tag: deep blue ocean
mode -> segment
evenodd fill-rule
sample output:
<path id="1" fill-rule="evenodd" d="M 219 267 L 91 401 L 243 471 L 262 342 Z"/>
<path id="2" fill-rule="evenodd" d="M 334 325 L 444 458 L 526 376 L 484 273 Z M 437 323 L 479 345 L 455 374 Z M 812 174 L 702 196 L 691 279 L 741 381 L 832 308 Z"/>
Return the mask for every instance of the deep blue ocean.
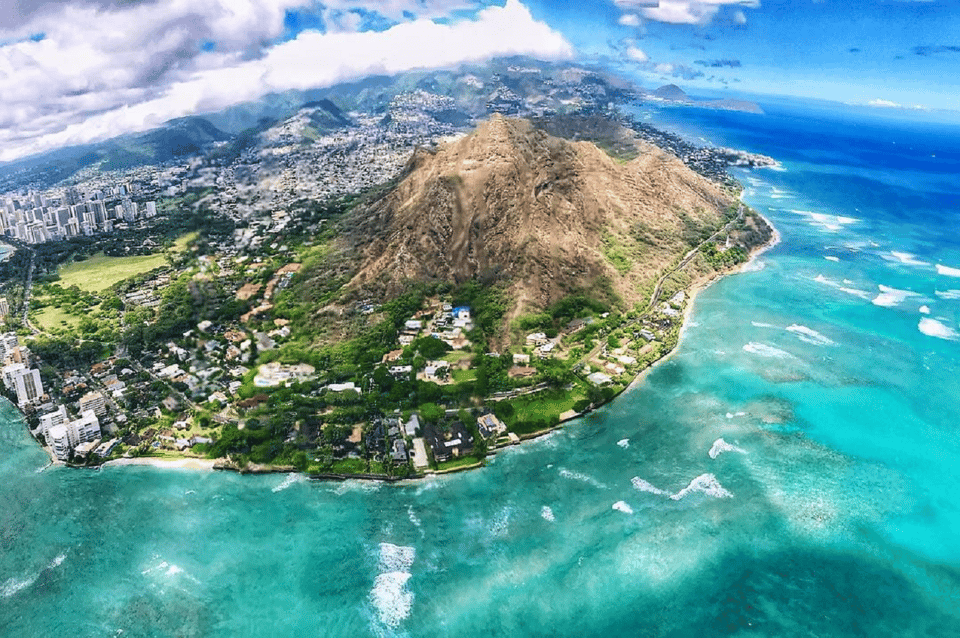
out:
<path id="1" fill-rule="evenodd" d="M 783 169 L 741 172 L 746 201 L 769 217 L 784 237 L 780 245 L 701 294 L 677 355 L 612 405 L 547 437 L 503 452 L 482 470 L 406 485 L 310 482 L 296 477 L 125 467 L 92 472 L 52 468 L 9 406 L 0 415 L 0 635 L 9 637 L 455 636 L 960 636 L 960 129 L 803 104 L 765 104 L 766 116 L 685 109 L 652 111 L 652 121 L 689 137 L 766 154 L 780 160 Z"/>

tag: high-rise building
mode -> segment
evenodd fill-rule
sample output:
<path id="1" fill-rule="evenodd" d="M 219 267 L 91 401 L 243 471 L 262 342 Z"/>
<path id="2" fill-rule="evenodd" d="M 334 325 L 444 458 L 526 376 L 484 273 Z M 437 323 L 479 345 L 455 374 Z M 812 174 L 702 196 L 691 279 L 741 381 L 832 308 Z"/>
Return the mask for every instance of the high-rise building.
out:
<path id="1" fill-rule="evenodd" d="M 38 369 L 19 369 L 13 375 L 13 382 L 17 397 L 18 405 L 21 407 L 28 405 L 40 403 L 44 394 L 40 374 Z M 14 364 L 22 366 L 24 364 Z"/>
<path id="2" fill-rule="evenodd" d="M 57 410 L 40 416 L 40 430 L 43 434 L 49 445 L 50 443 L 49 434 L 50 428 L 67 423 L 69 419 L 65 406 L 61 405 Z"/>
<path id="3" fill-rule="evenodd" d="M 85 395 L 79 400 L 78 405 L 81 412 L 92 411 L 96 414 L 101 416 L 106 414 L 106 404 L 104 396 L 99 392 L 90 392 Z"/>
<path id="4" fill-rule="evenodd" d="M 145 203 L 145 215 L 147 218 L 151 218 L 157 215 L 156 202 L 154 201 L 150 201 Z"/>
<path id="5" fill-rule="evenodd" d="M 51 448 L 58 460 L 64 461 L 69 458 L 72 447 L 70 444 L 67 426 L 63 424 L 52 426 L 45 437 L 47 443 Z"/>

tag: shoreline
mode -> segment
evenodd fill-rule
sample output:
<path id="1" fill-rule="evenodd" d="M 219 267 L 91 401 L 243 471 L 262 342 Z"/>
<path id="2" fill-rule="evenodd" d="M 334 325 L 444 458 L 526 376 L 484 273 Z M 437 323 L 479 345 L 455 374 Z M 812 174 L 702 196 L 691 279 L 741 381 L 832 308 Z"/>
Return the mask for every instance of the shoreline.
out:
<path id="1" fill-rule="evenodd" d="M 180 459 L 168 459 L 153 457 L 132 457 L 109 460 L 97 467 L 103 468 L 108 467 L 139 466 L 146 466 L 164 469 L 178 469 L 211 470 L 215 470 L 219 459 L 184 458 Z"/>
<path id="2" fill-rule="evenodd" d="M 300 473 L 312 480 L 371 480 L 400 484 L 416 482 L 426 479 L 482 468 L 486 465 L 485 460 L 472 465 L 443 471 L 432 470 L 420 475 L 401 479 L 387 476 L 359 475 L 308 474 L 289 467 L 275 466 L 257 466 L 241 469 L 227 459 L 135 457 L 108 460 L 94 468 L 135 466 L 165 469 L 211 471 L 232 471 L 243 474 Z M 699 294 L 725 277 L 753 271 L 752 266 L 760 256 L 782 242 L 782 236 L 768 218 L 758 212 L 754 211 L 773 231 L 770 239 L 750 252 L 749 260 L 727 272 L 715 274 L 707 279 L 694 282 L 686 292 L 690 297 L 684 308 L 678 339 L 673 348 L 662 357 L 643 370 L 619 393 L 603 404 L 589 411 L 572 416 L 547 429 L 522 435 L 519 442 L 492 447 L 490 456 L 494 456 L 498 450 L 512 447 L 550 434 L 593 411 L 614 402 L 623 395 L 641 386 L 651 372 L 660 365 L 670 360 L 681 346 Z M 51 457 L 51 465 L 59 464 L 49 449 L 44 448 Z"/>
<path id="3" fill-rule="evenodd" d="M 639 373 L 624 390 L 621 395 L 640 386 L 646 378 L 655 368 L 671 359 L 679 349 L 686 335 L 689 320 L 693 312 L 698 295 L 711 286 L 724 278 L 753 271 L 751 267 L 761 255 L 777 246 L 782 240 L 782 236 L 768 218 L 758 212 L 754 211 L 772 229 L 772 236 L 768 241 L 751 251 L 749 259 L 734 270 L 724 273 L 717 274 L 704 281 L 695 282 L 688 292 L 689 300 L 685 307 L 677 343 L 667 354 Z"/>

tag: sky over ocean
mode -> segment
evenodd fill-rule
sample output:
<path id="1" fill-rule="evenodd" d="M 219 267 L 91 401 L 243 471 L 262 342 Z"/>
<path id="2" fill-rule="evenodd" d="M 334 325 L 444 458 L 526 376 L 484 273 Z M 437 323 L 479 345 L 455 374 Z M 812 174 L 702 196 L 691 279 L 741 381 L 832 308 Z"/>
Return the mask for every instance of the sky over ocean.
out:
<path id="1" fill-rule="evenodd" d="M 43 467 L 47 461 L 9 406 L 0 419 L 0 636 L 158 636 L 445 636 L 449 635 L 960 636 L 960 564 L 958 503 L 960 315 L 960 242 L 955 233 L 960 213 L 960 129 L 787 102 L 763 103 L 767 116 L 667 108 L 638 114 L 686 136 L 772 155 L 783 168 L 740 173 L 746 201 L 769 217 L 784 236 L 780 245 L 700 295 L 677 354 L 639 386 L 598 412 L 542 439 L 503 452 L 483 470 L 405 485 L 309 482 L 300 478 L 125 467 L 92 472 Z"/>

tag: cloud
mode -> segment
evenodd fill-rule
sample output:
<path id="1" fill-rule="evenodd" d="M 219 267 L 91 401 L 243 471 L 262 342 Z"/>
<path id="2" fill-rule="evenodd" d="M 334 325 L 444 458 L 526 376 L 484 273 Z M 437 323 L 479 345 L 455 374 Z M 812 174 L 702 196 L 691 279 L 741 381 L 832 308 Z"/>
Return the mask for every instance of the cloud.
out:
<path id="1" fill-rule="evenodd" d="M 883 99 L 877 98 L 868 102 L 869 106 L 889 108 L 903 108 L 903 105 L 895 102 Z"/>
<path id="2" fill-rule="evenodd" d="M 695 60 L 694 64 L 705 67 L 720 68 L 724 67 L 739 68 L 742 66 L 740 59 L 719 59 L 717 60 Z"/>
<path id="3" fill-rule="evenodd" d="M 909 109 L 914 110 L 930 110 L 926 106 L 917 104 L 912 106 L 901 104 L 893 101 L 877 98 L 867 102 L 867 106 L 882 108 Z"/>
<path id="4" fill-rule="evenodd" d="M 638 48 L 634 46 L 629 46 L 625 52 L 627 57 L 632 60 L 636 62 L 646 62 L 650 59 L 645 52 Z"/>
<path id="5" fill-rule="evenodd" d="M 722 6 L 729 5 L 743 7 L 756 8 L 760 6 L 759 0 L 660 0 L 657 6 L 642 8 L 642 15 L 648 19 L 675 24 L 708 24 L 718 12 Z M 742 10 L 738 10 L 734 15 L 734 22 L 738 24 L 746 24 L 746 17 Z"/>
<path id="6" fill-rule="evenodd" d="M 960 46 L 956 45 L 919 45 L 911 48 L 911 52 L 916 55 L 926 57 L 942 53 L 960 53 Z"/>
<path id="7" fill-rule="evenodd" d="M 0 156 L 3 161 L 63 146 L 92 142 L 128 132 L 147 130 L 175 117 L 215 110 L 284 90 L 322 87 L 375 74 L 393 74 L 413 69 L 445 67 L 507 55 L 527 55 L 547 59 L 571 58 L 574 48 L 546 23 L 536 21 L 520 0 L 480 9 L 473 18 L 439 22 L 423 17 L 398 23 L 382 31 L 352 32 L 348 16 L 336 29 L 302 31 L 292 40 L 276 43 L 284 28 L 284 13 L 301 0 L 221 0 L 231 11 L 214 0 L 167 0 L 159 3 L 143 3 L 107 11 L 92 5 L 82 7 L 64 6 L 20 26 L 20 32 L 45 32 L 45 39 L 0 46 Z M 444 8 L 465 6 L 460 0 L 384 0 L 373 4 L 390 15 L 410 9 L 432 14 Z M 214 51 L 202 51 L 201 41 L 215 42 Z M 340 8 L 332 1 L 327 8 Z"/>
<path id="8" fill-rule="evenodd" d="M 641 26 L 642 22 L 640 17 L 636 14 L 632 13 L 626 13 L 621 16 L 618 21 L 620 25 L 632 27 L 637 27 Z"/>

